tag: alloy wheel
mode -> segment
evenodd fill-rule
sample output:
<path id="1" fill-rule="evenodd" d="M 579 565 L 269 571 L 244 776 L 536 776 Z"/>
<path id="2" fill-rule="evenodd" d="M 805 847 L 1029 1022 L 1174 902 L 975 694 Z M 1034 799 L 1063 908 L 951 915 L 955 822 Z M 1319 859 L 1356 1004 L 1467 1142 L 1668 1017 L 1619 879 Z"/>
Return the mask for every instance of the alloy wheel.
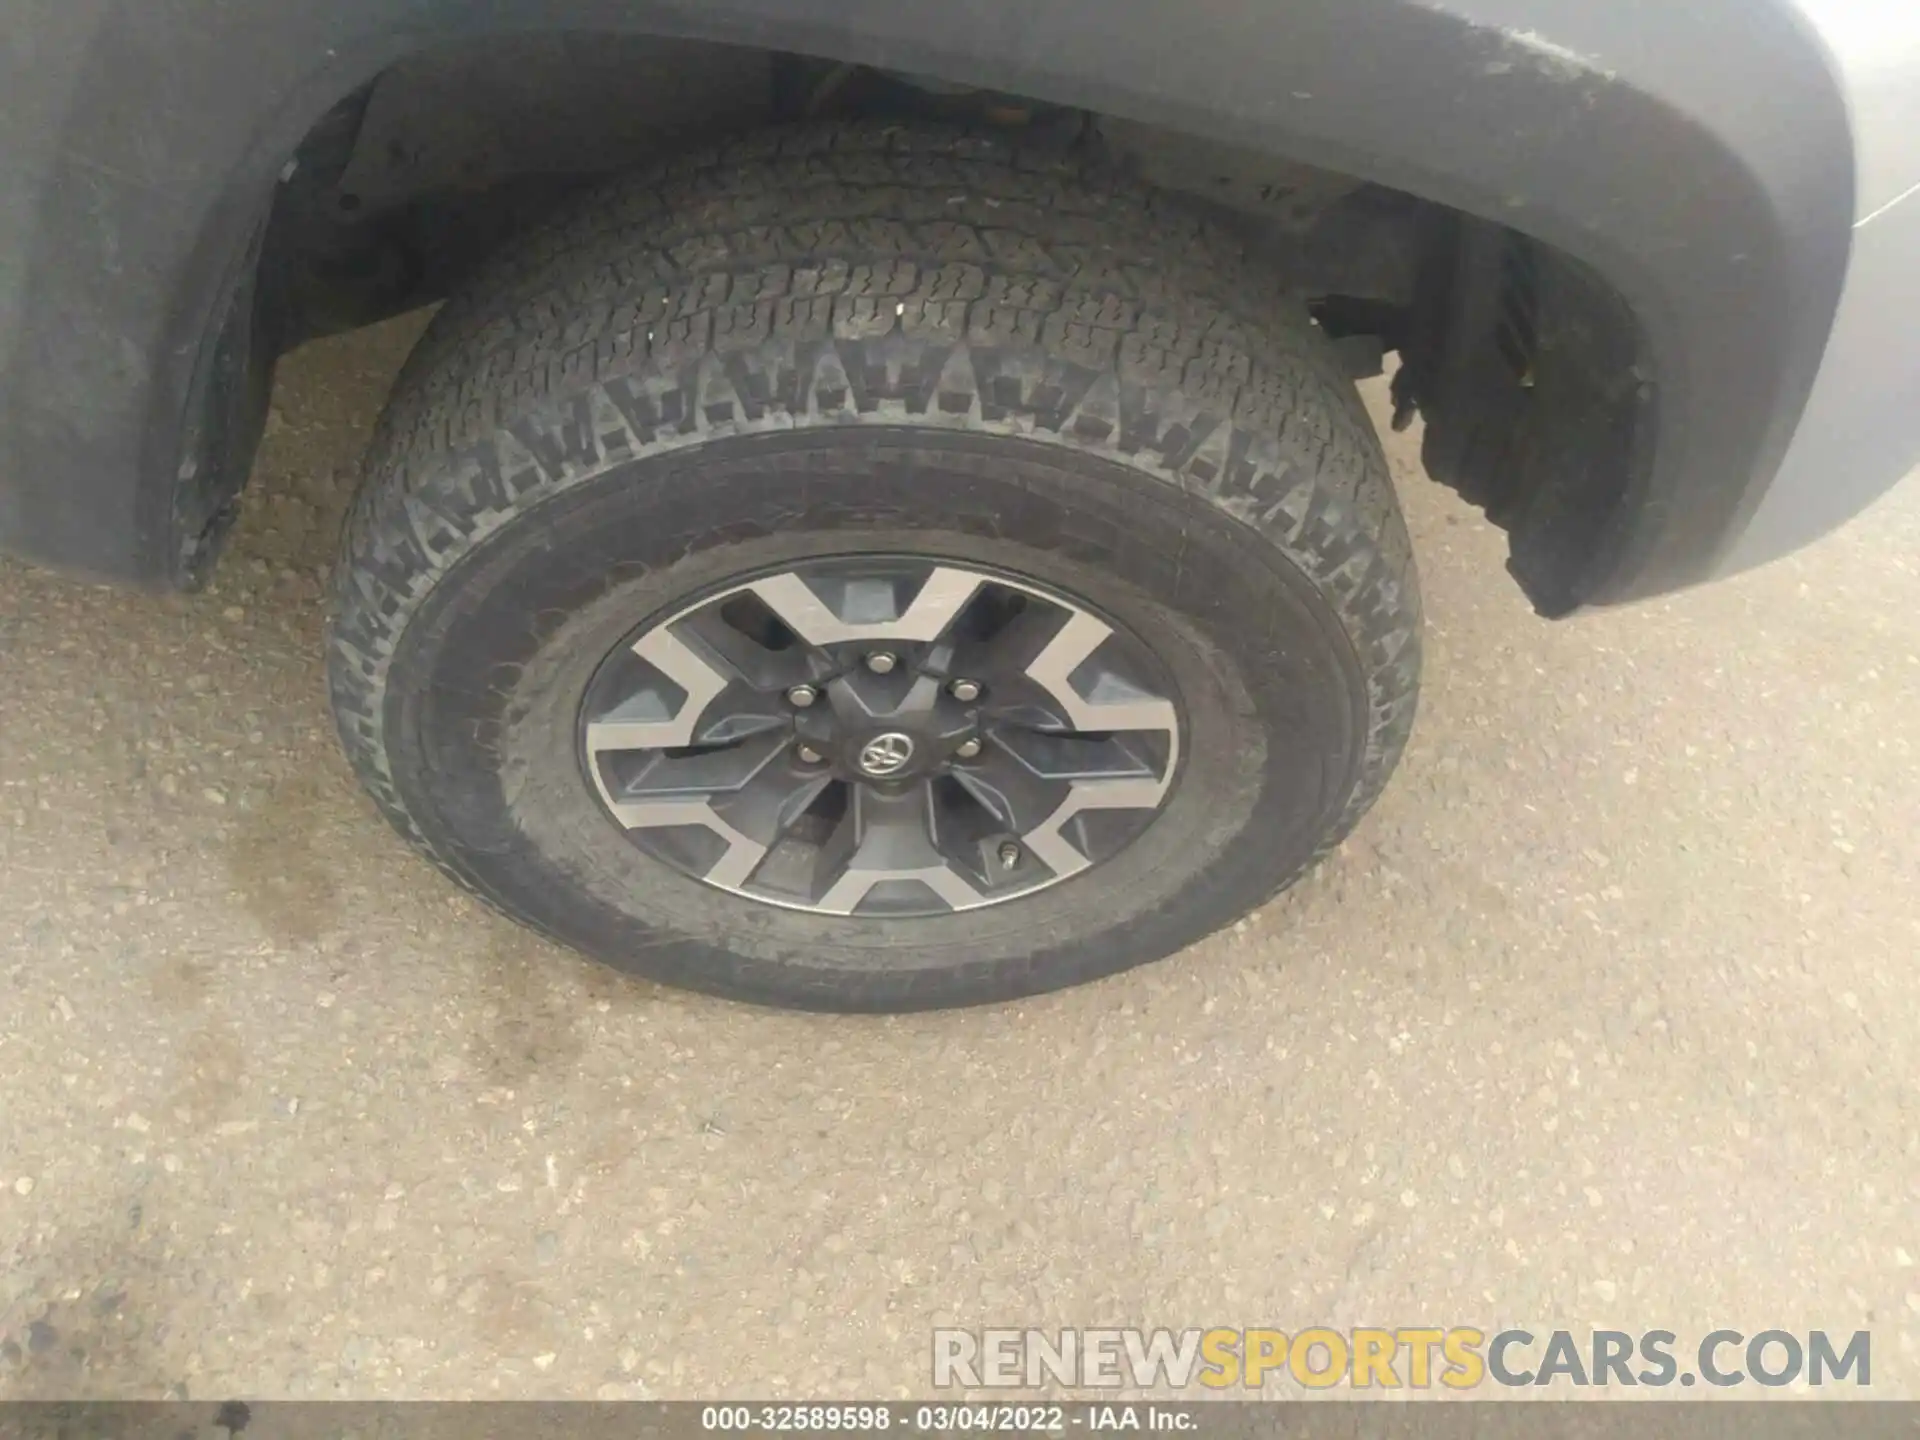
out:
<path id="1" fill-rule="evenodd" d="M 942 560 L 866 556 L 819 560 L 734 584 L 632 634 L 601 666 L 585 694 L 579 730 L 582 762 L 610 818 L 643 852 L 704 883 L 774 905 L 829 914 L 915 916 L 972 909 L 1037 892 L 1101 864 L 1139 837 L 1166 801 L 1180 762 L 1180 721 L 1166 669 L 1142 642 L 1083 603 L 1019 577 Z"/>

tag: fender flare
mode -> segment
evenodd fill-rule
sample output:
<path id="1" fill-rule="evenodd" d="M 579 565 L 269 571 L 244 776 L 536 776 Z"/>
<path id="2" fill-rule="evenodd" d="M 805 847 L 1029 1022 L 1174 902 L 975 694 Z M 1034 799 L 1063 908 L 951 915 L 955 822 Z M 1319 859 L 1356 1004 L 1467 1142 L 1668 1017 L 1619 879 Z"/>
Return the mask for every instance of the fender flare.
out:
<path id="1" fill-rule="evenodd" d="M 60 10 L 68 46 L 0 62 L 0 85 L 64 121 L 1 187 L 33 187 L 27 245 L 0 310 L 0 465 L 32 487 L 0 507 L 0 542 L 74 568 L 159 586 L 187 583 L 194 537 L 180 534 L 176 491 L 194 387 L 286 158 L 325 111 L 402 56 L 493 31 L 561 28 L 668 35 L 785 49 L 1002 89 L 1286 155 L 1396 187 L 1522 231 L 1578 258 L 1616 290 L 1638 320 L 1659 389 L 1659 438 L 1588 566 L 1587 599 L 1615 599 L 1672 588 L 1706 575 L 1759 497 L 1799 419 L 1832 323 L 1848 259 L 1854 162 L 1845 104 L 1822 44 L 1784 0 L 1709 0 L 1626 11 L 1573 0 L 1329 0 L 979 0 L 939 7 L 873 0 L 505 0 L 464 11 L 419 0 L 352 0 L 267 10 L 195 0 L 34 0 L 29 9 Z"/>

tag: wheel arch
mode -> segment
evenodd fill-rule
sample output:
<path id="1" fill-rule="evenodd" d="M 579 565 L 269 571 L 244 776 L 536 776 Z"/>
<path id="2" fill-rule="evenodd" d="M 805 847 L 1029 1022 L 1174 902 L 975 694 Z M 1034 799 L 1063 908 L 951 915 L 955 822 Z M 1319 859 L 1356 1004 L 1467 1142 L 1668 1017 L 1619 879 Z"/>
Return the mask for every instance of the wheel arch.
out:
<path id="1" fill-rule="evenodd" d="M 48 493 L 29 495 L 7 527 L 28 551 L 83 569 L 160 586 L 188 583 L 212 547 L 196 528 L 217 529 L 250 462 L 274 341 L 242 316 L 265 218 L 289 159 L 332 109 L 404 57 L 480 35 L 563 29 L 697 39 L 789 51 L 990 87 L 1338 169 L 1531 237 L 1594 274 L 1634 317 L 1647 384 L 1607 523 L 1534 590 L 1546 610 L 1666 589 L 1704 575 L 1757 499 L 1801 412 L 1834 312 L 1848 254 L 1853 164 L 1845 107 L 1821 43 L 1783 1 L 1712 0 L 1624 17 L 1572 0 L 1305 0 L 1256 8 L 1225 0 L 1081 0 L 1037 6 L 990 0 L 966 8 L 746 0 L 706 7 L 593 0 L 510 0 L 456 20 L 438 6 L 359 0 L 263 17 L 189 0 L 158 8 L 95 0 L 99 28 L 77 61 L 59 149 L 44 158 L 44 189 L 6 372 L 10 460 Z M 91 282 L 114 250 L 138 260 L 104 287 Z M 103 407 L 83 382 L 104 374 L 124 383 Z"/>

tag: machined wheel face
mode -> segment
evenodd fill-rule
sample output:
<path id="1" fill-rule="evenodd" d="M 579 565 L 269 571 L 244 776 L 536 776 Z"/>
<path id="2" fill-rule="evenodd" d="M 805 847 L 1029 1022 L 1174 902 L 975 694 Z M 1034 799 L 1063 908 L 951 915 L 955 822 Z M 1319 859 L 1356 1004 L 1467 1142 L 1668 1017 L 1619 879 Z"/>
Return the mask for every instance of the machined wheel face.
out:
<path id="1" fill-rule="evenodd" d="M 1168 669 L 1142 641 L 1083 602 L 1020 577 L 946 560 L 887 555 L 814 560 L 731 584 L 633 632 L 597 670 L 580 709 L 580 760 L 611 821 L 644 853 L 707 884 L 769 905 L 828 914 L 898 918 L 947 914 L 1022 898 L 1095 868 L 1125 849 L 1154 822 L 1179 772 L 1181 721 Z"/>

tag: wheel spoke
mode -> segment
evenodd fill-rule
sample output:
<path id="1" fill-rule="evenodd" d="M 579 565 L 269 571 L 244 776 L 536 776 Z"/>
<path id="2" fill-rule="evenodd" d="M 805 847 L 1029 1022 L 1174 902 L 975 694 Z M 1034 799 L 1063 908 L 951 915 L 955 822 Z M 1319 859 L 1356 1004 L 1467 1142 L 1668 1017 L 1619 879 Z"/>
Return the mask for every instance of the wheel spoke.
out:
<path id="1" fill-rule="evenodd" d="M 1075 730 L 1097 732 L 1148 730 L 1173 731 L 1177 723 L 1174 707 L 1166 700 L 1147 693 L 1113 671 L 1093 665 L 1088 673 L 1076 675 L 1113 633 L 1112 628 L 1090 613 L 1076 610 L 1026 669 L 1026 675 L 1056 699 Z"/>
<path id="2" fill-rule="evenodd" d="M 1096 735 L 1029 730 L 1014 726 L 998 727 L 993 732 L 998 751 L 1007 755 L 1021 768 L 1042 779 L 1059 782 L 1085 781 L 1094 782 L 1157 778 L 1158 769 L 1134 748 L 1141 742 L 1118 735 Z"/>
<path id="3" fill-rule="evenodd" d="M 953 780 L 987 811 L 1001 830 L 1016 838 L 1047 820 L 1065 798 L 1069 782 L 1053 780 L 1021 761 L 999 743 L 989 743 L 978 760 L 953 770 Z"/>
<path id="4" fill-rule="evenodd" d="M 1026 847 L 1061 878 L 1090 866 L 1093 860 L 1064 835 L 1064 829 L 1072 820 L 1088 811 L 1107 810 L 1152 809 L 1158 806 L 1167 788 L 1159 779 L 1076 781 L 1058 810 L 1038 827 L 1024 836 Z"/>
<path id="5" fill-rule="evenodd" d="M 733 621 L 725 604 L 703 609 L 676 622 L 677 628 L 711 657 L 728 668 L 750 689 L 761 692 L 783 690 L 813 678 L 809 647 L 795 642 L 775 616 L 769 630 L 779 633 L 751 633 Z M 785 640 L 785 645 L 769 644 L 769 640 Z"/>
<path id="6" fill-rule="evenodd" d="M 1067 828 L 1076 817 L 1090 810 L 1154 809 L 1167 789 L 1153 766 L 1117 737 L 1067 735 L 1007 727 L 995 732 L 994 742 L 979 763 L 955 770 L 954 778 L 1018 838 L 1027 851 L 1061 878 L 1087 867 L 1092 859 L 1067 836 Z"/>
<path id="7" fill-rule="evenodd" d="M 744 885 L 765 857 L 769 847 L 739 832 L 722 819 L 707 800 L 700 798 L 616 803 L 610 806 L 616 819 L 630 830 L 691 826 L 704 827 L 725 842 L 726 852 L 699 877 L 712 884 L 736 889 Z"/>
<path id="8" fill-rule="evenodd" d="M 771 846 L 787 833 L 829 785 L 837 783 L 831 772 L 822 767 L 801 772 L 778 764 L 768 766 L 748 784 L 728 796 L 714 799 L 713 808 L 720 818 L 734 828 Z"/>
<path id="9" fill-rule="evenodd" d="M 741 791 L 763 773 L 786 748 L 786 736 L 770 731 L 735 744 L 683 752 L 660 751 L 647 754 L 643 764 L 613 789 L 616 800 L 641 800 L 698 796 L 714 798 L 720 794 Z"/>
<path id="10" fill-rule="evenodd" d="M 765 734 L 736 745 L 684 755 L 652 753 L 635 775 L 614 787 L 601 782 L 616 820 L 630 830 L 691 826 L 703 826 L 726 843 L 725 852 L 702 877 L 715 885 L 743 886 L 783 834 L 833 780 L 825 770 L 793 770 L 784 735 Z"/>
<path id="11" fill-rule="evenodd" d="M 878 884 L 894 881 L 919 881 L 955 910 L 979 903 L 984 896 L 950 864 L 936 842 L 933 789 L 925 782 L 901 794 L 889 794 L 864 786 L 852 787 L 852 800 L 836 834 L 821 851 L 823 889 L 816 907 L 829 913 L 852 914 Z"/>
<path id="12" fill-rule="evenodd" d="M 899 603 L 899 581 L 884 576 L 822 579 L 818 588 L 791 572 L 752 583 L 751 589 L 781 621 L 806 643 L 817 646 L 864 641 L 930 642 L 940 637 L 980 587 L 982 576 L 948 567 L 933 567 L 904 609 Z"/>
<path id="13" fill-rule="evenodd" d="M 587 724 L 586 742 L 589 753 L 611 750 L 662 749 L 688 746 L 695 743 L 700 721 L 708 706 L 728 687 L 728 675 L 715 663 L 686 642 L 666 626 L 648 632 L 631 646 L 632 653 L 648 663 L 682 693 L 678 701 L 655 685 L 643 688 L 610 713 Z"/>

